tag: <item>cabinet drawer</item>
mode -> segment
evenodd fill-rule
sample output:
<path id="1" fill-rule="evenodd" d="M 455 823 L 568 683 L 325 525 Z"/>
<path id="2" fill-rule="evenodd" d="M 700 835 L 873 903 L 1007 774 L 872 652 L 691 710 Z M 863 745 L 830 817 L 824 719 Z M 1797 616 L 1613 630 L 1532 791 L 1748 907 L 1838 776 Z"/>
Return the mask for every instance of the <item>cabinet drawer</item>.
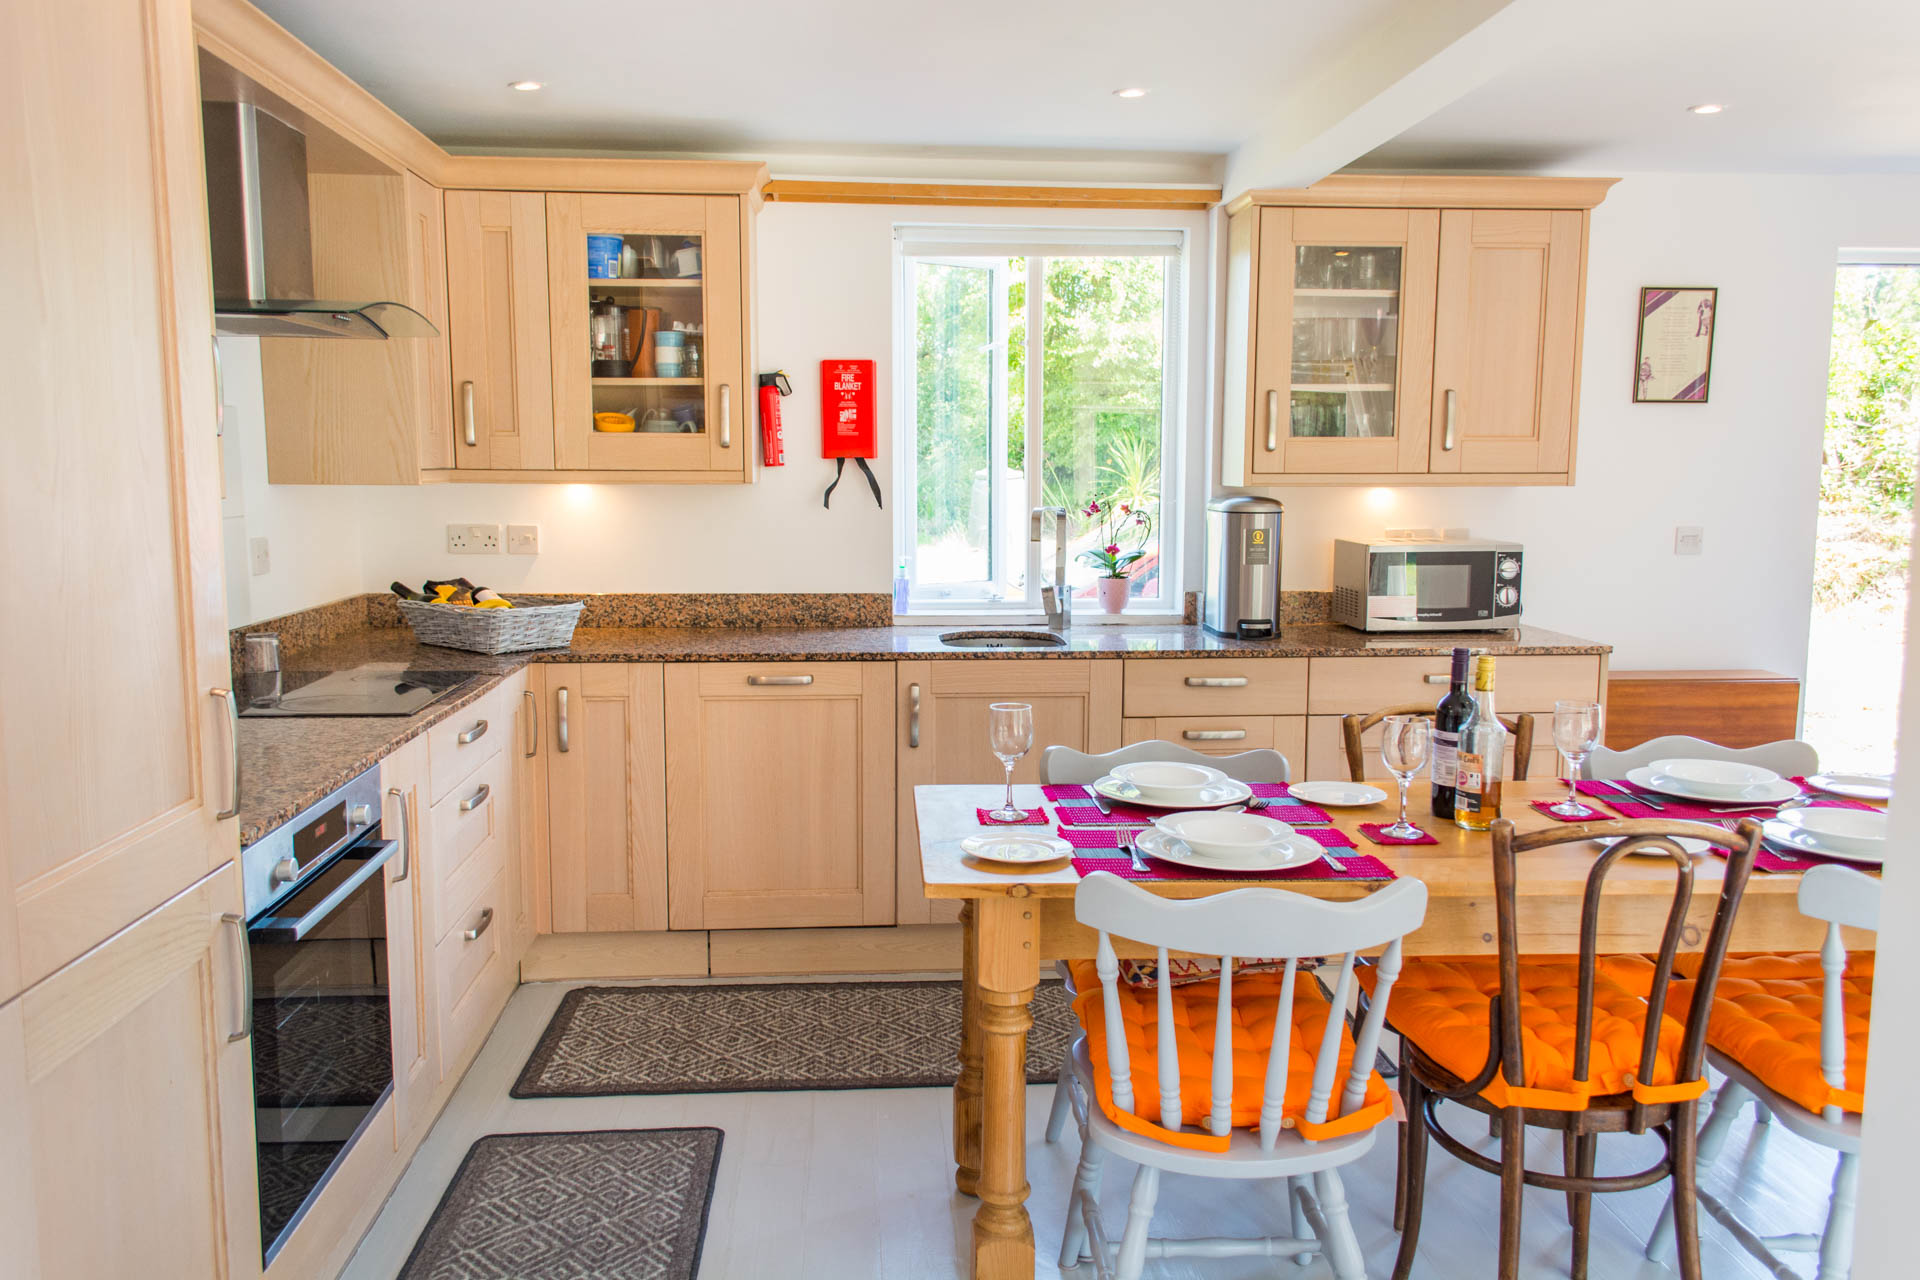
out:
<path id="1" fill-rule="evenodd" d="M 1183 717 L 1213 715 L 1253 716 L 1299 714 L 1307 710 L 1308 662 L 1303 659 L 1131 659 L 1124 661 L 1123 714 L 1129 717 Z"/>
<path id="2" fill-rule="evenodd" d="M 1312 659 L 1306 709 L 1313 715 L 1369 712 L 1386 706 L 1415 703 L 1436 704 L 1444 695 L 1451 663 L 1448 656 L 1424 657 L 1322 658 Z M 1596 655 L 1498 655 L 1496 666 L 1498 704 L 1505 713 L 1550 711 L 1557 699 L 1598 698 L 1600 663 Z"/>
<path id="3" fill-rule="evenodd" d="M 510 930 L 503 868 L 459 911 L 454 927 L 437 943 L 434 955 L 440 995 L 443 1078 L 463 1070 L 470 1052 L 486 1032 L 518 977 L 502 950 L 502 940 Z M 478 937 L 467 938 L 467 932 L 478 930 Z"/>
<path id="4" fill-rule="evenodd" d="M 1288 759 L 1295 777 L 1305 777 L 1306 716 L 1217 716 L 1213 717 L 1185 717 L 1127 718 L 1124 722 L 1124 739 L 1127 744 L 1158 739 L 1207 754 L 1226 755 L 1257 749 L 1275 749 Z"/>
<path id="5" fill-rule="evenodd" d="M 511 716 L 505 714 L 498 690 L 453 713 L 427 731 L 431 793 L 436 804 L 499 750 L 511 733 Z"/>
<path id="6" fill-rule="evenodd" d="M 506 824 L 506 802 L 512 782 L 512 755 L 499 751 L 450 794 L 432 806 L 428 829 L 431 834 L 426 862 L 433 887 L 431 902 L 435 917 L 432 936 L 437 939 L 445 935 L 453 923 L 455 914 L 504 861 L 505 850 L 514 843 Z"/>
<path id="7" fill-rule="evenodd" d="M 696 687 L 700 697 L 738 697 L 771 698 L 802 696 L 859 696 L 862 691 L 862 664 L 845 662 L 778 662 L 774 663 L 695 663 L 698 669 Z"/>
<path id="8" fill-rule="evenodd" d="M 1307 718 L 1306 773 L 1296 763 L 1295 777 L 1318 780 L 1347 780 L 1350 776 L 1341 729 L 1341 718 L 1336 716 L 1315 716 Z M 1557 777 L 1558 754 L 1551 744 L 1551 720 L 1535 724 L 1535 746 L 1529 757 L 1529 780 Z M 1392 777 L 1380 757 L 1380 744 L 1384 729 L 1376 724 L 1363 734 L 1365 778 L 1378 783 L 1384 780 L 1390 791 Z M 1513 738 L 1509 734 L 1506 761 L 1501 776 L 1511 779 Z M 1431 784 L 1430 771 L 1424 768 L 1413 784 L 1415 788 Z"/>

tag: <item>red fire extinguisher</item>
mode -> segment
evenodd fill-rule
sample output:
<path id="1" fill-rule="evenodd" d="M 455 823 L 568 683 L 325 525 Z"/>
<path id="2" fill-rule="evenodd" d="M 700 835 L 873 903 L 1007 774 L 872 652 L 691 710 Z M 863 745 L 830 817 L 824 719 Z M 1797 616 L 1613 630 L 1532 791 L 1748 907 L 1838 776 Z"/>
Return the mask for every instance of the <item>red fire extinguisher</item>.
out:
<path id="1" fill-rule="evenodd" d="M 784 465 L 784 439 L 780 411 L 780 398 L 792 394 L 792 387 L 783 370 L 758 376 L 760 413 L 763 441 L 763 465 L 771 467 Z"/>

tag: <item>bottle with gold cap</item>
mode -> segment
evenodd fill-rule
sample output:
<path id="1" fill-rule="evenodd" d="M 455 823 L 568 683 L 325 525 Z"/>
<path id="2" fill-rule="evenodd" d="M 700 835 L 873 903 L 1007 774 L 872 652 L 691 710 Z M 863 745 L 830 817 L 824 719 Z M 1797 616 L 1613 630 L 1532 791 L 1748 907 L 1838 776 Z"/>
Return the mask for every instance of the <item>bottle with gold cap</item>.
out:
<path id="1" fill-rule="evenodd" d="M 1486 831 L 1500 815 L 1502 782 L 1508 734 L 1495 713 L 1495 669 L 1493 656 L 1480 655 L 1475 658 L 1472 695 L 1477 708 L 1459 743 L 1456 770 L 1454 818 L 1457 825 L 1468 830 Z"/>

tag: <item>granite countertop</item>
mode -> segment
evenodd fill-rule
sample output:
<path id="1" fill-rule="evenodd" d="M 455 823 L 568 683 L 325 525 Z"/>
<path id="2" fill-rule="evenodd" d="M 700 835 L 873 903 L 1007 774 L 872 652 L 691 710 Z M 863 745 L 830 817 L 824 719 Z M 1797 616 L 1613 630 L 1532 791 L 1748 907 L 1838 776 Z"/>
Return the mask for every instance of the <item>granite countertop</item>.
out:
<path id="1" fill-rule="evenodd" d="M 1492 654 L 1604 654 L 1609 646 L 1527 625 L 1513 631 L 1399 636 L 1370 635 L 1327 623 L 1288 624 L 1274 640 L 1244 641 L 1213 635 L 1194 625 L 1078 627 L 1070 629 L 1067 648 L 959 651 L 940 644 L 941 626 L 764 627 L 580 627 L 569 649 L 492 656 L 421 645 L 405 627 L 363 626 L 288 656 L 287 671 L 339 670 L 369 663 L 396 663 L 416 669 L 469 671 L 487 678 L 411 717 L 240 719 L 239 732 L 241 775 L 241 843 L 244 848 L 438 722 L 491 692 L 501 681 L 532 662 L 891 660 L 995 660 L 1158 656 L 1179 658 L 1437 656 L 1462 643 Z"/>

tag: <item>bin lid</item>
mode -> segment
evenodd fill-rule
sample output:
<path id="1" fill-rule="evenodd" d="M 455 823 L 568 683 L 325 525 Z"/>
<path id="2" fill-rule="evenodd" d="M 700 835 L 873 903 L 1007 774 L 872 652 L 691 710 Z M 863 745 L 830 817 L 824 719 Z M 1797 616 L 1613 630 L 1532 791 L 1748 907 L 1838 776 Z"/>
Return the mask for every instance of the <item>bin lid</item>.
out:
<path id="1" fill-rule="evenodd" d="M 1280 501 L 1253 495 L 1230 495 L 1212 498 L 1207 504 L 1207 511 L 1246 514 L 1278 514 L 1284 510 Z"/>

